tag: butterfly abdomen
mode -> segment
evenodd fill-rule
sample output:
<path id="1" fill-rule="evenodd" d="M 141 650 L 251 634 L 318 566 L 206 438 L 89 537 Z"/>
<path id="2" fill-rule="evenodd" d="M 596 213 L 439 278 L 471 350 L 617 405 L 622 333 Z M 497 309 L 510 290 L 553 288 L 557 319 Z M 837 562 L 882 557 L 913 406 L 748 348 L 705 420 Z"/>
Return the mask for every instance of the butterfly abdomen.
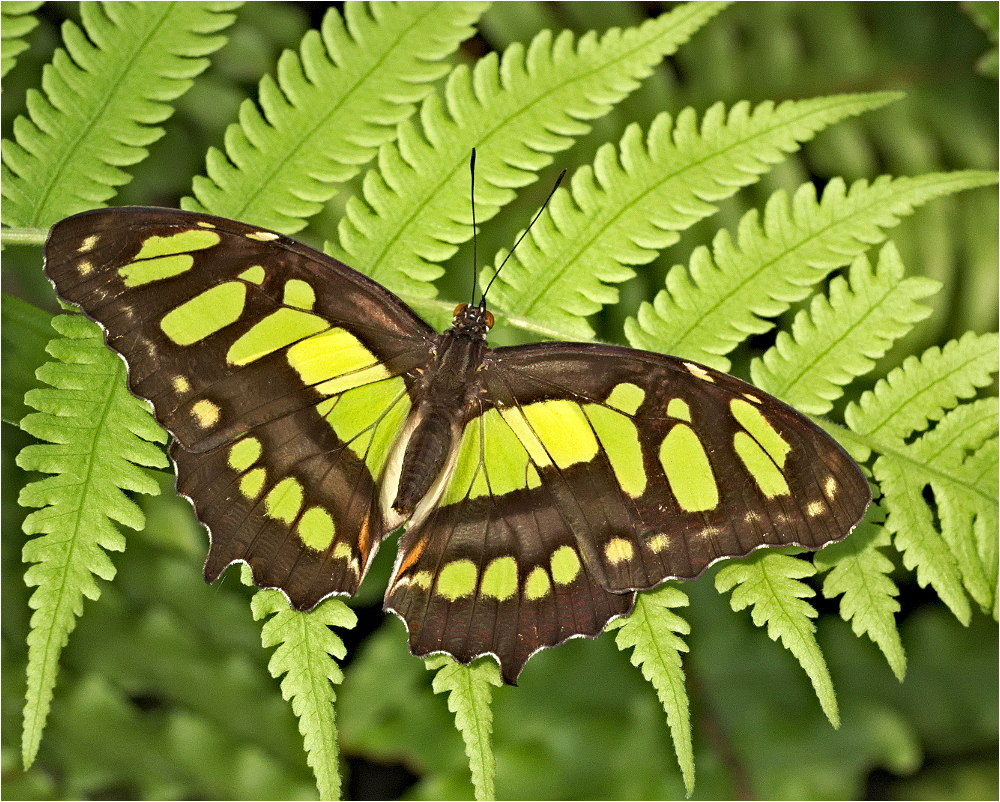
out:
<path id="1" fill-rule="evenodd" d="M 396 512 L 406 517 L 411 515 L 419 501 L 427 495 L 436 480 L 447 467 L 459 429 L 447 414 L 432 409 L 417 424 L 406 445 L 395 499 L 392 506 Z"/>

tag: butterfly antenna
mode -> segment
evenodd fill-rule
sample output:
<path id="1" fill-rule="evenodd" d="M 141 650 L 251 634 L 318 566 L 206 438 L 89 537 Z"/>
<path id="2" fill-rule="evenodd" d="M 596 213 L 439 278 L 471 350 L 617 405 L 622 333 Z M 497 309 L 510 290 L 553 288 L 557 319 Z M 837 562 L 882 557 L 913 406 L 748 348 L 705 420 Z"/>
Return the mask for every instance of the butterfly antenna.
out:
<path id="1" fill-rule="evenodd" d="M 472 148 L 470 163 L 470 174 L 471 186 L 470 193 L 472 212 L 472 222 L 473 232 L 472 236 L 473 250 L 473 264 L 471 305 L 475 306 L 476 277 L 478 261 L 477 258 L 477 235 L 476 218 L 475 195 L 475 173 L 476 149 Z"/>
<path id="2" fill-rule="evenodd" d="M 547 197 L 525 230 L 520 236 L 510 251 L 499 266 L 482 294 L 480 305 L 482 308 L 485 304 L 485 298 L 490 288 L 504 266 L 513 254 L 517 247 L 527 234 L 538 219 L 547 206 L 561 182 L 568 171 L 564 168 L 560 173 L 555 182 Z"/>

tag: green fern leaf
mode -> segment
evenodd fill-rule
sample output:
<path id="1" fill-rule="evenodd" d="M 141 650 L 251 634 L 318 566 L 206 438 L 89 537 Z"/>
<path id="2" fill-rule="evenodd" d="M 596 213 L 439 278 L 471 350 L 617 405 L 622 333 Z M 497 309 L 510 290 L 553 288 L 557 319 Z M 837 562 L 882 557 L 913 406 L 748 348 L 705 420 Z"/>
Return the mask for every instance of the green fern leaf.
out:
<path id="1" fill-rule="evenodd" d="M 0 77 L 6 76 L 15 64 L 17 56 L 29 48 L 25 39 L 39 22 L 32 14 L 41 4 L 41 0 L 5 0 L 0 6 Z"/>
<path id="2" fill-rule="evenodd" d="M 666 713 L 675 750 L 688 796 L 694 789 L 695 771 L 689 702 L 681 654 L 689 650 L 681 636 L 689 634 L 691 628 L 686 621 L 673 612 L 673 608 L 688 606 L 688 597 L 675 587 L 668 585 L 651 592 L 639 594 L 635 608 L 628 618 L 612 621 L 606 629 L 618 629 L 616 644 L 620 650 L 633 649 L 631 664 L 641 667 L 643 675 L 654 687 Z"/>
<path id="3" fill-rule="evenodd" d="M 841 178 L 830 180 L 818 204 L 812 184 L 800 186 L 790 204 L 787 195 L 781 190 L 768 199 L 761 223 L 754 209 L 740 220 L 736 244 L 725 230 L 714 238 L 712 252 L 702 246 L 694 251 L 688 266 L 674 266 L 666 277 L 666 290 L 659 293 L 652 304 L 643 303 L 636 317 L 626 320 L 625 334 L 634 347 L 674 354 L 724 370 L 730 369 L 726 355 L 748 336 L 769 331 L 774 324 L 764 318 L 777 316 L 810 294 L 813 285 L 887 237 L 885 233 L 916 207 L 936 197 L 996 182 L 996 174 L 985 171 L 961 171 L 908 178 L 881 177 L 871 184 L 859 180 L 847 191 Z"/>
<path id="4" fill-rule="evenodd" d="M 816 594 L 809 586 L 798 580 L 815 575 L 816 569 L 811 563 L 776 551 L 758 552 L 745 559 L 726 564 L 715 577 L 716 588 L 721 594 L 733 590 L 730 602 L 732 609 L 737 612 L 752 605 L 752 620 L 757 627 L 766 623 L 769 638 L 780 641 L 797 659 L 810 679 L 824 712 L 834 727 L 839 727 L 839 713 L 831 678 L 815 636 L 815 627 L 811 620 L 817 616 L 816 608 L 802 600 Z"/>
<path id="5" fill-rule="evenodd" d="M 98 327 L 81 316 L 67 315 L 54 317 L 53 328 L 63 336 L 50 342 L 46 350 L 56 359 L 39 368 L 38 377 L 52 388 L 31 390 L 24 401 L 39 412 L 26 415 L 20 426 L 31 435 L 48 443 L 25 447 L 16 460 L 22 469 L 57 475 L 26 485 L 19 498 L 20 505 L 41 509 L 26 516 L 22 530 L 32 536 L 23 549 L 23 562 L 34 563 L 25 573 L 25 584 L 37 588 L 29 601 L 34 610 L 28 642 L 27 686 L 22 747 L 24 765 L 30 766 L 37 752 L 55 685 L 59 656 L 81 613 L 84 598 L 97 599 L 102 591 L 93 578 L 111 579 L 116 571 L 105 551 L 122 551 L 125 539 L 113 522 L 139 530 L 144 522 L 141 510 L 122 491 L 158 494 L 158 483 L 141 466 L 166 468 L 167 460 L 156 444 L 166 438 L 143 404 L 125 390 L 125 364 L 105 347 Z"/>
<path id="6" fill-rule="evenodd" d="M 894 616 L 901 608 L 896 598 L 900 592 L 889 575 L 894 569 L 893 564 L 880 549 L 890 545 L 889 535 L 883 527 L 872 522 L 872 512 L 868 517 L 846 540 L 831 545 L 816 553 L 813 563 L 820 572 L 830 571 L 823 583 L 823 595 L 831 599 L 842 594 L 840 613 L 843 620 L 851 622 L 853 632 L 858 636 L 865 634 L 879 647 L 896 677 L 902 682 L 906 671 L 906 656 Z"/>
<path id="7" fill-rule="evenodd" d="M 40 385 L 36 375 L 37 368 L 49 359 L 44 348 L 53 337 L 52 315 L 7 293 L 2 293 L 2 326 L 0 332 L 2 339 L 2 383 L 0 387 L 2 418 L 4 422 L 17 426 L 19 422 L 30 410 L 24 403 L 25 392 Z"/>
<path id="8" fill-rule="evenodd" d="M 128 183 L 130 177 L 122 168 L 144 160 L 148 146 L 164 133 L 158 125 L 173 112 L 167 103 L 182 95 L 209 63 L 205 56 L 220 48 L 226 39 L 215 34 L 232 23 L 234 3 L 81 3 L 82 29 L 68 20 L 63 27 L 64 44 L 43 71 L 42 91 L 28 90 L 29 118 L 19 117 L 14 123 L 15 142 L 3 142 L 3 223 L 14 226 L 47 227 L 69 214 L 91 209 L 114 196 L 116 187 Z"/>
<path id="9" fill-rule="evenodd" d="M 438 670 L 431 684 L 435 693 L 448 693 L 448 709 L 455 714 L 455 723 L 464 741 L 466 754 L 470 764 L 471 775 L 477 801 L 495 799 L 495 759 L 491 742 L 493 719 L 490 706 L 492 695 L 491 686 L 503 686 L 497 664 L 491 657 L 483 658 L 467 666 L 458 663 L 449 656 L 441 654 L 425 658 L 425 667 L 429 670 Z"/>
<path id="10" fill-rule="evenodd" d="M 591 32 L 576 42 L 570 32 L 538 34 L 526 50 L 519 44 L 512 45 L 500 59 L 489 53 L 471 70 L 461 65 L 450 73 L 443 95 L 431 94 L 420 107 L 420 130 L 408 121 L 400 125 L 398 140 L 379 151 L 379 169 L 365 175 L 362 197 L 350 198 L 338 230 L 338 243 L 327 243 L 327 250 L 396 292 L 415 298 L 431 298 L 436 290 L 430 282 L 444 273 L 440 266 L 471 234 L 468 199 L 468 161 L 471 148 L 479 147 L 477 170 L 477 220 L 486 221 L 514 197 L 514 188 L 532 183 L 538 170 L 552 162 L 552 154 L 566 148 L 590 128 L 584 121 L 600 117 L 636 88 L 662 58 L 673 51 L 726 5 L 717 2 L 687 3 L 636 28 L 609 31 L 599 39 Z"/>
<path id="11" fill-rule="evenodd" d="M 814 296 L 808 311 L 799 311 L 792 324 L 791 333 L 779 332 L 774 346 L 751 364 L 751 377 L 756 385 L 804 412 L 817 415 L 826 414 L 843 392 L 842 388 L 855 378 L 871 371 L 877 359 L 883 356 L 896 341 L 908 333 L 916 323 L 930 315 L 931 309 L 916 301 L 939 291 L 940 282 L 922 278 L 904 278 L 904 267 L 895 246 L 890 242 L 881 250 L 877 267 L 873 271 L 866 257 L 860 255 L 852 264 L 847 278 L 834 277 L 826 296 Z"/>
<path id="12" fill-rule="evenodd" d="M 339 599 L 329 598 L 307 614 L 290 609 L 286 597 L 278 590 L 261 590 L 254 594 L 250 607 L 255 620 L 268 619 L 262 628 L 261 641 L 264 648 L 277 647 L 268 664 L 270 675 L 280 680 L 283 699 L 291 702 L 303 738 L 308 764 L 314 773 L 321 800 L 340 799 L 341 785 L 337 732 L 334 714 L 335 686 L 343 681 L 343 675 L 336 661 L 346 655 L 346 647 L 331 627 L 352 628 L 357 624 L 356 614 Z M 241 577 L 244 584 L 252 585 L 252 574 L 244 564 Z"/>
<path id="13" fill-rule="evenodd" d="M 912 356 L 862 396 L 859 403 L 851 403 L 845 413 L 846 422 L 855 432 L 897 442 L 914 431 L 922 431 L 930 421 L 939 420 L 945 411 L 955 406 L 960 399 L 972 397 L 978 389 L 989 385 L 996 370 L 998 338 L 996 334 L 979 335 L 969 331 L 959 339 L 949 342 L 942 348 L 932 347 L 925 352 L 920 360 Z"/>
<path id="14" fill-rule="evenodd" d="M 714 202 L 731 196 L 741 187 L 751 183 L 820 130 L 848 116 L 876 108 L 899 97 L 896 93 L 844 95 L 774 105 L 770 101 L 754 107 L 743 101 L 727 111 L 721 102 L 708 109 L 700 124 L 693 109 L 684 109 L 674 122 L 667 113 L 657 116 L 644 139 L 639 125 L 629 126 L 617 150 L 610 144 L 601 147 L 593 165 L 575 174 L 570 190 L 560 190 L 493 285 L 491 300 L 514 324 L 524 321 L 563 339 L 590 339 L 595 332 L 581 317 L 598 312 L 603 304 L 616 303 L 618 292 L 607 284 L 624 282 L 636 275 L 630 266 L 648 263 L 663 249 L 678 241 L 678 233 L 718 210 Z M 484 287 L 495 269 L 487 269 L 480 282 Z M 496 256 L 495 268 L 502 264 L 506 251 Z"/>
<path id="15" fill-rule="evenodd" d="M 227 129 L 225 153 L 212 147 L 207 154 L 207 175 L 194 178 L 194 198 L 184 198 L 181 207 L 227 216 L 289 233 L 298 232 L 334 193 L 372 159 L 378 147 L 394 137 L 397 123 L 413 114 L 416 104 L 432 91 L 432 83 L 449 70 L 445 58 L 473 32 L 470 26 L 485 9 L 486 3 L 407 3 L 346 3 L 343 19 L 335 8 L 327 12 L 320 30 L 307 31 L 298 53 L 286 51 L 278 62 L 277 78 L 265 77 L 259 85 L 259 107 L 248 99 L 240 108 L 240 121 Z"/>

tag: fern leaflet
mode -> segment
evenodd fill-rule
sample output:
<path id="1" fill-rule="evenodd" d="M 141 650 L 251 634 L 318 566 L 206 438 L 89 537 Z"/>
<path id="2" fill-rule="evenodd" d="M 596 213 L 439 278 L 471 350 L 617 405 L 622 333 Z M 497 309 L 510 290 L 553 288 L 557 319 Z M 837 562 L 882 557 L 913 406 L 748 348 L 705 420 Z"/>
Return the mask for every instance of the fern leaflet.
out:
<path id="1" fill-rule="evenodd" d="M 763 318 L 776 316 L 809 295 L 811 286 L 885 238 L 885 232 L 917 206 L 935 197 L 996 182 L 996 174 L 985 171 L 961 171 L 908 178 L 881 177 L 874 182 L 858 181 L 848 191 L 840 178 L 831 180 L 817 204 L 814 185 L 804 184 L 791 199 L 781 190 L 769 198 L 761 222 L 755 209 L 740 220 L 736 244 L 725 230 L 714 238 L 712 252 L 702 246 L 693 252 L 689 265 L 672 267 L 666 278 L 666 290 L 659 293 L 652 304 L 643 303 L 636 317 L 626 321 L 625 333 L 633 347 L 675 354 L 727 371 L 730 361 L 724 356 L 750 335 L 769 331 L 774 324 Z"/>
<path id="2" fill-rule="evenodd" d="M 350 198 L 338 230 L 338 243 L 327 243 L 327 250 L 399 294 L 420 298 L 434 297 L 435 289 L 429 282 L 443 274 L 440 266 L 471 234 L 468 201 L 468 157 L 473 146 L 480 148 L 477 169 L 477 220 L 486 221 L 514 197 L 514 188 L 532 183 L 537 171 L 552 161 L 551 154 L 567 148 L 590 127 L 583 121 L 599 118 L 638 86 L 658 62 L 721 10 L 723 3 L 687 3 L 634 29 L 608 31 L 600 39 L 589 33 L 576 42 L 570 32 L 538 34 L 527 49 L 513 44 L 500 59 L 489 53 L 472 70 L 460 65 L 449 75 L 443 95 L 431 94 L 420 107 L 420 130 L 408 121 L 400 125 L 398 140 L 379 152 L 379 168 L 365 175 L 362 198 Z"/>
<path id="3" fill-rule="evenodd" d="M 893 615 L 901 609 L 897 599 L 899 590 L 889 575 L 894 569 L 893 563 L 880 549 L 890 545 L 889 535 L 883 527 L 871 522 L 874 515 L 870 512 L 866 521 L 845 540 L 831 545 L 816 553 L 813 563 L 820 572 L 829 571 L 822 586 L 824 597 L 833 598 L 842 594 L 840 606 L 841 617 L 850 622 L 855 635 L 866 634 L 881 650 L 896 677 L 902 682 L 906 669 L 906 657 Z"/>
<path id="4" fill-rule="evenodd" d="M 464 741 L 477 802 L 495 799 L 495 757 L 492 750 L 491 740 L 493 721 L 490 705 L 492 695 L 491 686 L 502 686 L 502 682 L 497 664 L 493 659 L 487 657 L 479 660 L 468 666 L 457 663 L 448 655 L 434 655 L 425 659 L 425 665 L 428 670 L 438 670 L 431 684 L 435 693 L 448 693 L 448 709 L 455 714 L 455 723 Z"/>
<path id="5" fill-rule="evenodd" d="M 689 650 L 681 636 L 689 634 L 690 627 L 672 608 L 688 606 L 688 598 L 676 587 L 668 585 L 654 591 L 638 595 L 635 609 L 627 619 L 615 619 L 606 629 L 618 629 L 616 644 L 620 650 L 633 649 L 631 664 L 641 667 L 643 675 L 654 687 L 666 713 L 675 750 L 687 793 L 694 793 L 695 771 L 690 712 L 681 655 Z"/>
<path id="6" fill-rule="evenodd" d="M 261 641 L 264 648 L 276 647 L 267 667 L 274 678 L 280 678 L 283 699 L 291 702 L 303 739 L 308 763 L 315 775 L 321 800 L 340 799 L 341 787 L 337 733 L 334 715 L 335 685 L 342 682 L 343 676 L 336 660 L 344 657 L 347 649 L 331 627 L 353 628 L 357 622 L 356 614 L 339 599 L 329 598 L 309 613 L 298 612 L 289 607 L 286 597 L 278 590 L 261 590 L 254 594 L 250 607 L 255 620 L 268 619 L 262 628 Z M 252 574 L 245 564 L 241 576 L 243 583 L 252 586 Z"/>
<path id="7" fill-rule="evenodd" d="M 413 114 L 416 104 L 431 91 L 431 84 L 448 70 L 445 58 L 473 32 L 470 26 L 484 9 L 485 3 L 350 3 L 346 4 L 343 18 L 335 8 L 326 13 L 320 30 L 307 31 L 298 53 L 286 51 L 279 60 L 276 79 L 266 75 L 259 85 L 259 107 L 248 99 L 240 108 L 240 121 L 227 129 L 225 153 L 212 147 L 207 154 L 207 175 L 193 178 L 194 196 L 182 200 L 182 208 L 210 212 L 290 233 L 300 230 L 342 184 L 354 176 L 373 157 L 378 147 L 394 137 L 397 123 Z"/>
<path id="8" fill-rule="evenodd" d="M 204 57 L 221 47 L 225 38 L 214 34 L 232 24 L 234 3 L 81 3 L 82 29 L 68 20 L 63 27 L 64 49 L 57 50 L 42 76 L 43 92 L 28 90 L 29 118 L 19 117 L 14 123 L 15 142 L 3 142 L 3 223 L 15 226 L 46 227 L 71 214 L 90 209 L 114 197 L 116 187 L 128 183 L 130 176 L 121 168 L 144 160 L 148 146 L 164 133 L 159 126 L 173 111 L 167 103 L 182 95 L 209 63 Z"/>
<path id="9" fill-rule="evenodd" d="M 752 605 L 752 620 L 758 627 L 766 623 L 769 638 L 779 640 L 794 655 L 808 675 L 826 716 L 835 727 L 839 727 L 839 713 L 831 678 L 824 658 L 815 637 L 815 626 L 810 619 L 817 617 L 816 609 L 802 599 L 815 595 L 814 590 L 800 580 L 814 575 L 817 571 L 811 563 L 774 551 L 768 553 L 758 552 L 741 561 L 726 564 L 715 577 L 716 588 L 721 594 L 732 590 L 730 605 L 736 612 Z"/>
<path id="10" fill-rule="evenodd" d="M 751 377 L 755 384 L 800 410 L 812 414 L 826 414 L 841 395 L 843 386 L 874 369 L 874 360 L 884 356 L 894 342 L 912 330 L 915 324 L 929 315 L 932 310 L 916 301 L 939 291 L 939 282 L 922 278 L 904 278 L 904 267 L 895 246 L 890 242 L 882 250 L 874 272 L 866 257 L 860 255 L 852 264 L 847 278 L 837 277 L 831 282 L 828 295 L 815 295 L 808 311 L 799 311 L 792 323 L 791 332 L 779 332 L 774 346 L 751 363 Z"/>
<path id="11" fill-rule="evenodd" d="M 29 48 L 25 38 L 39 24 L 33 13 L 41 4 L 41 0 L 5 0 L 0 7 L 0 16 L 2 20 L 0 27 L 0 77 L 5 76 L 15 65 L 17 56 Z"/>
<path id="12" fill-rule="evenodd" d="M 49 343 L 47 350 L 56 359 L 39 368 L 38 377 L 52 388 L 30 390 L 24 402 L 40 411 L 26 416 L 20 426 L 31 435 L 48 443 L 25 447 L 16 460 L 22 469 L 57 475 L 26 485 L 18 500 L 22 506 L 41 508 L 26 517 L 22 530 L 35 537 L 24 546 L 23 561 L 34 564 L 25 573 L 25 584 L 37 587 L 30 600 L 32 608 L 22 749 L 25 767 L 30 766 L 37 752 L 55 685 L 59 656 L 81 613 L 84 598 L 97 599 L 101 591 L 93 576 L 111 580 L 116 570 L 104 550 L 122 551 L 125 540 L 114 522 L 139 530 L 144 524 L 143 513 L 122 491 L 157 494 L 158 483 L 141 466 L 166 468 L 167 460 L 155 443 L 165 442 L 165 435 L 142 403 L 125 390 L 125 364 L 105 347 L 98 327 L 80 316 L 66 315 L 53 318 L 53 328 L 63 336 Z"/>

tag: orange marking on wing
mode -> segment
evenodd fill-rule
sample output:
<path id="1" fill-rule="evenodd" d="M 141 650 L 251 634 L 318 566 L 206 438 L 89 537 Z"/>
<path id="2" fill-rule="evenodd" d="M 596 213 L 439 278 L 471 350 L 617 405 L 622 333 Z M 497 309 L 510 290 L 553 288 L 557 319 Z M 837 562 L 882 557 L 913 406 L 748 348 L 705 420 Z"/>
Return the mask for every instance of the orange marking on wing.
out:
<path id="1" fill-rule="evenodd" d="M 401 564 L 397 575 L 402 575 L 418 561 L 424 550 L 426 545 L 426 540 L 419 540 L 405 557 Z"/>

